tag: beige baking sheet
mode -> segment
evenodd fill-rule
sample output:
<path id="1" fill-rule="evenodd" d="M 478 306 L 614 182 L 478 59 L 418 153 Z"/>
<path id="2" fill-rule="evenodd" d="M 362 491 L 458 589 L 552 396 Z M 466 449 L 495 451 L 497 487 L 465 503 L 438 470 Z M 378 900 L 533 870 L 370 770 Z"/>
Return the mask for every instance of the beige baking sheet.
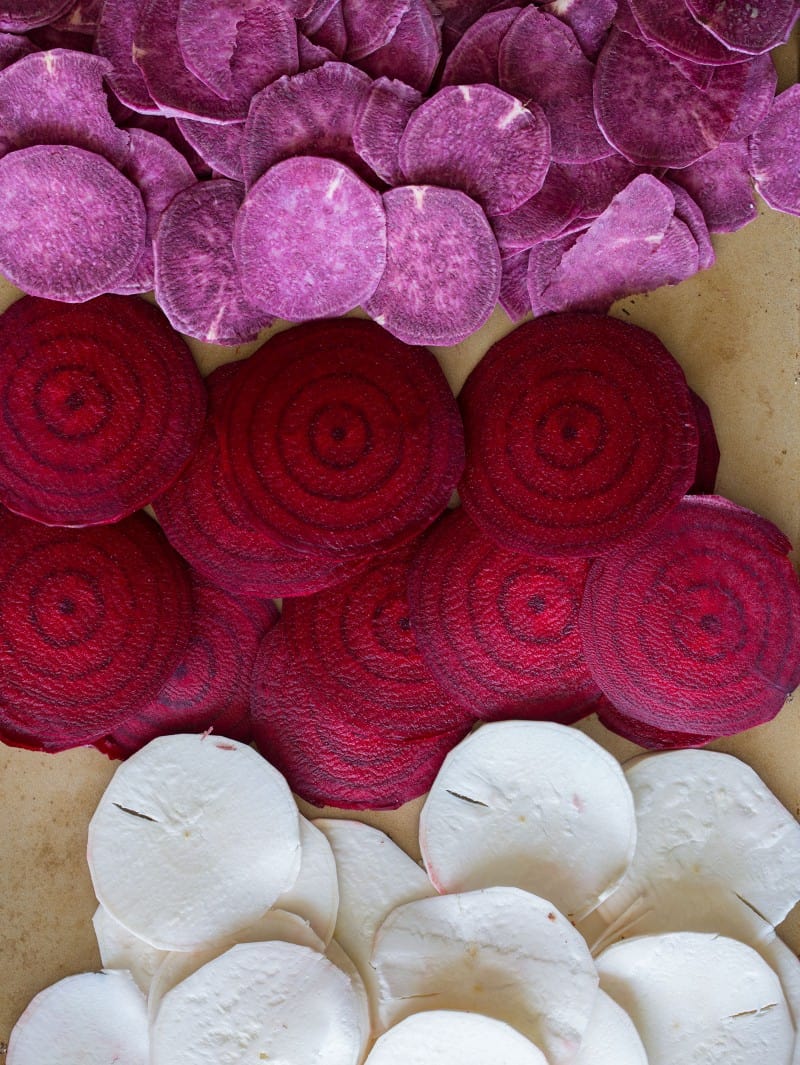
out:
<path id="1" fill-rule="evenodd" d="M 714 267 L 673 289 L 630 299 L 618 305 L 613 313 L 656 332 L 684 366 L 690 384 L 710 403 L 723 455 L 717 490 L 773 520 L 800 547 L 800 219 L 771 212 L 762 207 L 759 219 L 740 233 L 713 238 L 719 261 Z M 6 1041 L 15 1020 L 36 992 L 63 976 L 99 966 L 90 920 L 95 905 L 84 858 L 86 830 L 91 812 L 115 765 L 89 748 L 45 757 L 0 746 L 0 1044 Z M 754 767 L 795 814 L 800 817 L 800 691 L 773 723 L 714 746 L 739 755 Z M 436 351 L 456 391 L 486 347 L 512 327 L 499 310 L 480 333 L 455 349 Z M 417 802 L 391 814 L 363 815 L 416 855 Z M 204 373 L 219 362 L 247 355 L 255 345 L 225 351 L 194 345 Z M 610 735 L 592 718 L 582 727 L 621 758 L 638 749 Z M 797 80 L 797 40 L 778 57 L 783 85 Z M 795 950 L 800 950 L 800 920 L 789 919 L 782 931 Z M 0 310 L 18 295 L 0 280 Z"/>

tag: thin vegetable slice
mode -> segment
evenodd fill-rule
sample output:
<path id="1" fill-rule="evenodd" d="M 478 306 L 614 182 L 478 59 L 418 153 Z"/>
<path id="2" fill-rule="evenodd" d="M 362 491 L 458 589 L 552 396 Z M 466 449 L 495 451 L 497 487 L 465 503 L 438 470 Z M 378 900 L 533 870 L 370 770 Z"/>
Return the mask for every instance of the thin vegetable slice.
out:
<path id="1" fill-rule="evenodd" d="M 627 1013 L 608 995 L 601 989 L 597 994 L 587 1030 L 582 1041 L 575 1065 L 649 1065 L 647 1056 L 636 1028 Z"/>
<path id="2" fill-rule="evenodd" d="M 441 76 L 441 85 L 499 84 L 498 58 L 503 38 L 522 9 L 517 6 L 486 13 L 468 28 L 448 57 Z"/>
<path id="3" fill-rule="evenodd" d="M 551 166 L 541 190 L 513 211 L 506 214 L 493 216 L 491 223 L 498 241 L 504 253 L 510 249 L 518 250 L 530 248 L 543 241 L 556 239 L 572 221 L 587 208 L 585 198 L 574 189 L 572 182 L 562 168 Z"/>
<path id="4" fill-rule="evenodd" d="M 102 963 L 106 969 L 125 970 L 129 971 L 141 991 L 147 995 L 155 973 L 168 953 L 151 946 L 131 933 L 115 920 L 102 906 L 98 906 L 92 918 L 92 922 Z"/>
<path id="5" fill-rule="evenodd" d="M 604 698 L 596 708 L 600 722 L 609 730 L 642 747 L 651 750 L 669 750 L 679 748 L 699 747 L 711 742 L 714 737 L 665 729 L 643 722 L 619 712 Z"/>
<path id="6" fill-rule="evenodd" d="M 580 621 L 585 656 L 596 681 L 620 712 L 662 729 L 714 736 L 728 735 L 772 719 L 782 707 L 788 694 L 800 683 L 800 584 L 787 556 L 790 544 L 775 526 L 742 507 L 716 496 L 687 496 L 658 525 L 606 558 L 595 562 L 587 582 Z"/>
<path id="7" fill-rule="evenodd" d="M 737 113 L 725 136 L 723 143 L 746 139 L 752 134 L 769 113 L 775 94 L 777 83 L 777 71 L 771 56 L 767 54 L 753 59 L 748 63 L 749 71 Z"/>
<path id="8" fill-rule="evenodd" d="M 684 187 L 701 208 L 710 233 L 733 232 L 744 227 L 757 217 L 757 209 L 750 174 L 750 156 L 746 141 L 737 141 L 732 143 L 724 143 L 690 166 L 670 173 L 670 177 Z"/>
<path id="9" fill-rule="evenodd" d="M 3 4 L 0 10 L 0 30 L 5 32 L 24 33 L 30 29 L 48 24 L 66 11 L 73 0 L 3 0 Z"/>
<path id="10" fill-rule="evenodd" d="M 134 58 L 134 39 L 141 19 L 147 5 L 147 0 L 104 0 L 96 37 L 96 48 L 99 54 L 111 62 L 112 67 L 107 76 L 109 86 L 122 104 L 134 111 L 145 114 L 160 114 L 160 108 L 151 96 L 142 72 Z"/>
<path id="11" fill-rule="evenodd" d="M 698 428 L 699 439 L 698 458 L 695 479 L 689 491 L 694 494 L 713 494 L 721 456 L 710 409 L 703 399 L 692 390 L 691 395 Z"/>
<path id="12" fill-rule="evenodd" d="M 498 299 L 499 304 L 512 322 L 516 323 L 526 316 L 531 310 L 531 301 L 528 293 L 527 280 L 529 266 L 530 250 L 526 249 L 519 252 L 503 256 L 501 260 L 502 270 L 500 293 Z"/>
<path id="13" fill-rule="evenodd" d="M 698 269 L 706 269 L 713 265 L 716 258 L 705 217 L 697 202 L 682 186 L 664 177 L 662 182 L 672 195 L 675 202 L 675 218 L 683 222 L 689 230 L 698 247 Z M 703 450 L 707 440 L 707 427 L 705 416 L 701 417 L 695 401 L 696 413 L 698 417 L 698 427 L 700 434 L 700 453 L 698 457 L 698 467 L 706 461 Z M 711 457 L 710 453 L 707 458 L 710 465 Z M 717 455 L 717 465 L 720 460 Z M 674 171 L 673 175 L 680 172 Z"/>
<path id="14" fill-rule="evenodd" d="M 460 398 L 467 440 L 467 466 L 459 488 L 466 512 L 490 537 L 509 550 L 535 555 L 588 557 L 608 552 L 662 519 L 684 493 L 693 479 L 697 452 L 697 432 L 689 392 L 679 365 L 653 334 L 607 317 L 566 314 L 528 322 L 494 345 L 468 378 Z"/>
<path id="15" fill-rule="evenodd" d="M 359 67 L 375 78 L 384 77 L 397 78 L 421 92 L 427 91 L 430 87 L 442 56 L 440 20 L 434 6 L 426 0 L 411 0 L 393 35 L 384 45 L 358 60 Z"/>
<path id="16" fill-rule="evenodd" d="M 188 119 L 176 119 L 179 129 L 187 141 L 218 176 L 226 177 L 241 182 L 245 179 L 241 158 L 244 129 L 244 123 L 231 123 L 223 125 Z"/>
<path id="17" fill-rule="evenodd" d="M 381 1036 L 370 1053 L 366 1065 L 483 1065 L 487 1060 L 502 1061 L 504 1065 L 546 1065 L 543 1055 L 529 1040 L 503 1022 L 471 1013 L 457 1011 L 435 1010 L 410 1016 Z"/>
<path id="18" fill-rule="evenodd" d="M 140 938 L 162 949 L 192 950 L 231 934 L 264 913 L 296 879 L 300 863 L 298 813 L 285 779 L 252 749 L 233 740 L 202 736 L 181 735 L 157 738 L 119 767 L 102 797 L 89 825 L 88 862 L 96 895 L 112 916 Z"/>
<path id="19" fill-rule="evenodd" d="M 348 59 L 358 59 L 375 51 L 389 41 L 396 31 L 403 16 L 410 6 L 410 0 L 387 0 L 382 4 L 376 5 L 367 0 L 340 0 L 347 32 L 348 44 Z"/>
<path id="20" fill-rule="evenodd" d="M 36 46 L 25 37 L 0 31 L 0 70 L 4 69 L 23 57 L 37 51 Z"/>
<path id="21" fill-rule="evenodd" d="M 800 215 L 800 176 L 790 160 L 795 157 L 800 143 L 800 87 L 793 85 L 777 96 L 768 115 L 754 132 L 750 140 L 751 171 L 759 193 L 773 209 Z"/>
<path id="22" fill-rule="evenodd" d="M 541 6 L 545 13 L 556 16 L 570 26 L 584 53 L 590 59 L 595 59 L 603 44 L 618 11 L 618 0 L 551 0 Z"/>
<path id="23" fill-rule="evenodd" d="M 404 178 L 400 168 L 398 156 L 400 139 L 411 115 L 422 100 L 421 94 L 403 82 L 382 77 L 375 81 L 358 115 L 352 134 L 354 148 L 365 162 L 370 166 L 381 179 L 392 185 L 404 184 Z"/>
<path id="24" fill-rule="evenodd" d="M 697 21 L 728 47 L 747 54 L 760 54 L 766 52 L 787 40 L 800 12 L 794 0 L 759 0 L 759 4 L 741 5 L 728 2 L 720 4 L 709 0 L 685 0 L 689 11 Z"/>
<path id="25" fill-rule="evenodd" d="M 286 910 L 307 921 L 326 947 L 330 944 L 338 920 L 339 902 L 339 887 L 336 861 L 330 843 L 318 825 L 300 816 L 301 863 L 298 877 L 289 891 L 280 896 L 275 904 L 276 908 Z"/>
<path id="26" fill-rule="evenodd" d="M 678 57 L 698 64 L 715 66 L 742 61 L 744 57 L 732 51 L 693 18 L 685 0 L 627 0 L 634 19 L 644 39 L 665 49 Z"/>

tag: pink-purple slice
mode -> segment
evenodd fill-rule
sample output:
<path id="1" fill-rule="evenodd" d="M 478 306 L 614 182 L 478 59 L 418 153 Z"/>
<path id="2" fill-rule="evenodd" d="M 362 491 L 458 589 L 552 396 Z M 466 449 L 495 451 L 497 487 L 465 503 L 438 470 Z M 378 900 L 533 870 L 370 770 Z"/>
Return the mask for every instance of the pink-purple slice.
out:
<path id="1" fill-rule="evenodd" d="M 796 164 L 800 147 L 800 86 L 794 85 L 787 89 L 776 98 L 769 113 L 753 134 L 750 141 L 751 172 L 758 191 L 765 201 L 774 209 L 797 215 L 800 214 L 800 173 Z"/>
<path id="2" fill-rule="evenodd" d="M 468 28 L 448 57 L 442 73 L 440 85 L 491 84 L 496 85 L 500 82 L 498 65 L 500 48 L 505 35 L 522 9 L 518 6 L 486 13 Z"/>
<path id="3" fill-rule="evenodd" d="M 421 92 L 426 92 L 430 87 L 442 56 L 440 22 L 428 0 L 410 0 L 410 4 L 389 41 L 376 50 L 357 60 L 359 66 L 375 79 L 382 76 L 399 79 Z"/>
<path id="4" fill-rule="evenodd" d="M 754 2 L 740 2 L 736 0 L 685 0 L 691 15 L 703 26 L 728 47 L 747 54 L 760 54 L 766 52 L 787 40 L 800 12 L 796 0 L 758 0 Z"/>
<path id="5" fill-rule="evenodd" d="M 141 19 L 147 6 L 148 0 L 105 0 L 100 17 L 95 43 L 96 51 L 111 63 L 112 68 L 107 77 L 109 86 L 121 103 L 134 111 L 147 114 L 159 114 L 160 108 L 151 96 L 141 69 L 134 59 L 134 39 Z"/>
<path id="6" fill-rule="evenodd" d="M 421 94 L 403 82 L 382 77 L 374 82 L 356 120 L 352 133 L 353 146 L 360 156 L 379 177 L 390 185 L 399 185 L 405 182 L 399 164 L 399 148 L 400 140 L 411 115 L 423 100 Z"/>

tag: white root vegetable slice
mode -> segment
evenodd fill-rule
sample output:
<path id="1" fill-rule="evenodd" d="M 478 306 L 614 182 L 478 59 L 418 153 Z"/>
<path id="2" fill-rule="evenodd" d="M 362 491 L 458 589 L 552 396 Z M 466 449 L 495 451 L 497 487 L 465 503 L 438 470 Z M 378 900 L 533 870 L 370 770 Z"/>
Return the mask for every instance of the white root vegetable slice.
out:
<path id="1" fill-rule="evenodd" d="M 324 834 L 309 821 L 301 816 L 300 823 L 301 859 L 300 870 L 294 885 L 277 899 L 275 907 L 298 915 L 307 921 L 326 946 L 331 941 L 336 923 L 339 905 L 339 893 L 336 864 L 331 846 Z"/>
<path id="2" fill-rule="evenodd" d="M 628 1014 L 608 995 L 601 990 L 597 995 L 589 1023 L 574 1065 L 648 1065 L 648 1059 L 640 1037 Z"/>
<path id="3" fill-rule="evenodd" d="M 500 1021 L 476 1014 L 456 1011 L 435 1010 L 410 1016 L 388 1031 L 378 1039 L 364 1065 L 486 1065 L 490 1062 L 506 1065 L 548 1065 L 541 1051 L 515 1029 Z"/>
<path id="4" fill-rule="evenodd" d="M 87 858 L 96 896 L 114 918 L 140 938 L 160 949 L 193 950 L 226 936 L 260 917 L 296 879 L 300 865 L 299 814 L 284 777 L 250 747 L 232 740 L 200 735 L 173 735 L 154 740 L 119 767 L 101 799 L 89 826 Z"/>
<path id="5" fill-rule="evenodd" d="M 683 932 L 656 936 L 641 936 L 613 945 L 597 959 L 602 988 L 630 1015 L 644 1044 L 649 1065 L 761 1065 L 790 1065 L 795 1037 L 790 1013 L 777 975 L 752 948 L 730 938 L 714 935 Z"/>
<path id="6" fill-rule="evenodd" d="M 323 1062 L 327 1065 L 357 1065 L 361 1052 L 358 1002 L 348 977 L 323 955 L 309 948 L 277 941 L 237 945 L 193 974 L 165 996 L 152 1030 L 152 1065 L 250 1065 L 261 1062 Z"/>
<path id="7" fill-rule="evenodd" d="M 327 946 L 325 954 L 328 959 L 349 978 L 353 992 L 356 996 L 359 1028 L 361 1035 L 361 1051 L 359 1061 L 364 1058 L 372 1036 L 372 1027 L 369 997 L 364 982 L 358 969 L 352 960 L 336 940 L 332 939 Z"/>
<path id="8" fill-rule="evenodd" d="M 594 741 L 577 730 L 549 722 L 509 721 L 485 725 L 469 736 L 448 755 L 429 794 L 420 818 L 420 848 L 431 880 L 440 892 L 459 892 L 497 885 L 515 886 L 547 898 L 568 917 L 581 918 L 594 909 L 620 882 L 634 854 L 636 831 L 633 797 L 618 762 Z"/>
<path id="9" fill-rule="evenodd" d="M 639 837 L 632 864 L 618 889 L 603 904 L 599 913 L 609 923 L 658 880 L 716 882 L 725 884 L 772 924 L 779 924 L 800 898 L 800 825 L 749 766 L 729 754 L 701 750 L 681 750 L 642 756 L 625 766 L 625 774 L 634 796 Z"/>
<path id="10" fill-rule="evenodd" d="M 592 1012 L 598 981 L 597 972 L 584 940 L 550 902 L 516 888 L 497 887 L 469 893 L 439 896 L 408 903 L 393 911 L 377 933 L 371 964 L 377 972 L 380 988 L 380 1018 L 385 1029 L 419 1010 L 448 1009 L 477 1012 L 507 1022 L 537 1045 L 552 1065 L 572 1065 Z"/>
<path id="11" fill-rule="evenodd" d="M 139 988 L 146 996 L 154 974 L 168 953 L 151 946 L 130 932 L 110 915 L 102 906 L 98 906 L 92 918 L 93 925 L 102 964 L 106 969 L 125 970 L 130 972 Z"/>
<path id="12" fill-rule="evenodd" d="M 432 896 L 436 894 L 425 872 L 383 832 L 357 821 L 346 819 L 318 819 L 314 823 L 328 839 L 336 862 L 339 890 L 339 907 L 334 936 L 359 970 L 368 994 L 373 1022 L 377 1024 L 377 979 L 370 963 L 376 931 L 395 907 L 411 901 Z"/>
<path id="13" fill-rule="evenodd" d="M 119 1065 L 149 1065 L 149 1043 L 145 1000 L 130 974 L 122 971 L 102 971 L 67 977 L 36 995 L 17 1022 L 9 1038 L 6 1065 L 65 1065 L 74 1061 L 85 1065 L 107 1065 L 112 1061 Z"/>

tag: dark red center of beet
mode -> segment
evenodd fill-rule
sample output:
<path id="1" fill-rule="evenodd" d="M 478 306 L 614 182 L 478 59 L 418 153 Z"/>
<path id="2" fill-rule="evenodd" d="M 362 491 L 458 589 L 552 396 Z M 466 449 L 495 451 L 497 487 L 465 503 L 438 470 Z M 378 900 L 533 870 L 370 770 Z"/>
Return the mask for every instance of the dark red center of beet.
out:
<path id="1" fill-rule="evenodd" d="M 561 469 L 577 469 L 591 461 L 606 446 L 608 431 L 601 411 L 589 403 L 576 401 L 562 403 L 542 414 L 536 426 L 535 435 L 535 446 L 537 454 L 545 461 Z"/>
<path id="2" fill-rule="evenodd" d="M 351 468 L 369 452 L 373 443 L 372 433 L 363 413 L 350 404 L 343 402 L 330 405 L 320 410 L 312 421 L 309 434 L 314 455 L 324 465 L 337 470 L 345 470 Z"/>
<path id="3" fill-rule="evenodd" d="M 36 382 L 33 401 L 38 416 L 56 436 L 63 439 L 80 440 L 102 431 L 106 427 L 113 412 L 113 398 L 96 374 L 79 366 L 64 365 L 56 368 L 45 374 Z"/>

